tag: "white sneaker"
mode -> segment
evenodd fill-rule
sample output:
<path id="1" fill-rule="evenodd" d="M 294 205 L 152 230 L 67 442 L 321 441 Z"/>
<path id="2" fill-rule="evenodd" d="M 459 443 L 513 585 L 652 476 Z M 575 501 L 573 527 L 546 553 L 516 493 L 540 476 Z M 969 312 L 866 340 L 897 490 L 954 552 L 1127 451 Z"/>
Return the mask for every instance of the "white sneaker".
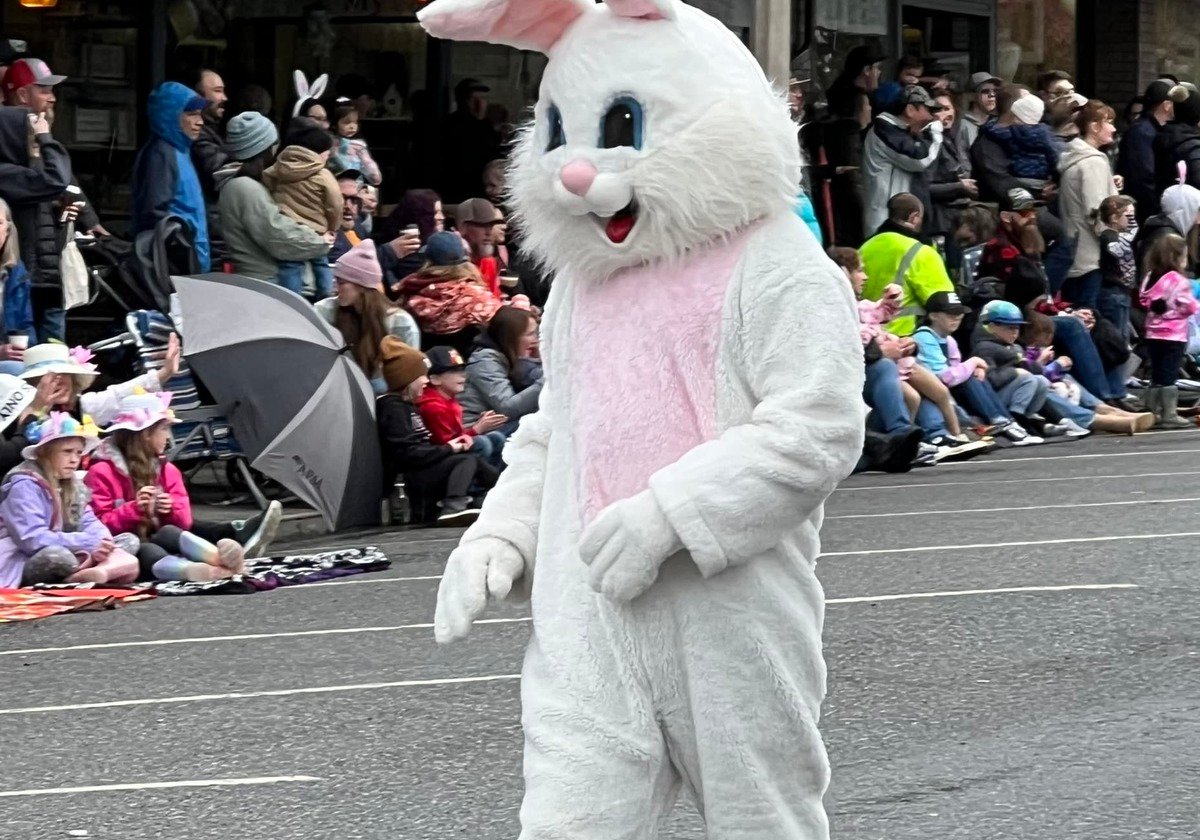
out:
<path id="1" fill-rule="evenodd" d="M 1015 446 L 1026 446 L 1043 444 L 1045 439 L 1028 433 L 1017 421 L 1012 421 L 999 431 L 999 436 L 1003 437 L 1009 441 Z"/>
<path id="2" fill-rule="evenodd" d="M 1068 418 L 1063 420 L 1058 425 L 1065 428 L 1065 433 L 1067 437 L 1074 438 L 1084 437 L 1090 435 L 1091 431 Z"/>
<path id="3" fill-rule="evenodd" d="M 961 460 L 967 460 L 992 450 L 995 446 L 994 442 L 982 440 L 953 446 L 938 446 L 935 461 L 939 463 L 944 460 L 956 461 Z"/>
<path id="4" fill-rule="evenodd" d="M 934 466 L 937 462 L 938 447 L 926 442 L 921 442 L 918 446 L 917 454 L 913 461 L 913 466 Z"/>

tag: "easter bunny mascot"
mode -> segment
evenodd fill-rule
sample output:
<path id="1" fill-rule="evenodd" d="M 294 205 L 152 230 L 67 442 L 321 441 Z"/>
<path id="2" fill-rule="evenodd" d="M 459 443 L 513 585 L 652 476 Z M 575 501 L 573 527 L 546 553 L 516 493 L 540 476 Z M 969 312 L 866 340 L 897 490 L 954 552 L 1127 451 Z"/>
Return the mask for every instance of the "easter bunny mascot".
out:
<path id="1" fill-rule="evenodd" d="M 830 771 L 816 723 L 826 684 L 822 652 L 823 592 L 815 574 L 824 501 L 857 461 L 864 437 L 863 361 L 851 288 L 793 210 L 801 163 L 786 105 L 737 38 L 715 19 L 675 0 L 435 0 L 418 18 L 437 37 L 500 43 L 549 55 L 533 122 L 514 154 L 509 188 L 528 246 L 557 274 L 542 326 L 545 383 L 538 413 L 525 417 L 505 452 L 509 467 L 448 562 L 438 595 L 434 632 L 442 643 L 463 637 L 491 599 L 504 599 L 516 585 L 530 592 L 533 624 L 522 677 L 525 794 L 521 810 L 522 840 L 630 840 L 654 837 L 684 784 L 703 814 L 710 838 L 813 840 L 829 835 L 822 800 Z"/>

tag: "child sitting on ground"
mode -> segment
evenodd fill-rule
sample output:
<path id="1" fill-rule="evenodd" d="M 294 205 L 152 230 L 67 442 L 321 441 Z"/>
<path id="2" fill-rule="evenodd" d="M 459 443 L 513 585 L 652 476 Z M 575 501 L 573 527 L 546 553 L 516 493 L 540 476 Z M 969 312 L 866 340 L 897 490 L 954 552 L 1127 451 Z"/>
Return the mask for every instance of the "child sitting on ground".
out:
<path id="1" fill-rule="evenodd" d="M 971 311 L 953 292 L 938 292 L 929 297 L 925 305 L 926 323 L 914 333 L 920 364 L 934 374 L 948 387 L 956 400 L 974 414 L 991 424 L 985 432 L 1003 437 L 1018 446 L 1042 444 L 1044 439 L 1028 433 L 1012 416 L 1001 402 L 986 378 L 988 364 L 977 355 L 963 360 L 957 343 L 952 334 L 961 326 L 964 316 Z"/>
<path id="2" fill-rule="evenodd" d="M 179 469 L 162 458 L 171 441 L 171 425 L 177 422 L 169 407 L 172 395 L 167 391 L 155 394 L 135 393 L 121 400 L 114 423 L 105 431 L 109 435 L 94 453 L 85 480 L 92 494 L 91 506 L 96 515 L 115 534 L 135 535 L 140 544 L 135 551 L 142 579 L 201 581 L 222 579 L 244 572 L 244 556 L 263 556 L 279 524 L 282 512 L 279 502 L 272 502 L 267 511 L 241 523 L 209 523 L 193 521 L 189 496 Z"/>
<path id="3" fill-rule="evenodd" d="M 25 462 L 11 470 L 0 488 L 0 587 L 7 588 L 56 583 L 128 584 L 136 580 L 138 562 L 127 549 L 136 546 L 136 540 L 122 549 L 88 505 L 88 490 L 75 476 L 83 456 L 97 445 L 99 431 L 88 416 L 81 422 L 62 412 L 53 412 L 44 420 L 28 425 L 25 436 L 30 443 L 23 452 Z"/>
<path id="4" fill-rule="evenodd" d="M 469 445 L 469 451 L 477 455 L 498 471 L 503 471 L 504 465 L 501 455 L 506 438 L 499 430 L 507 421 L 507 417 L 490 410 L 484 412 L 471 427 L 463 427 L 463 408 L 456 397 L 464 391 L 467 379 L 465 361 L 455 348 L 437 345 L 425 353 L 429 361 L 428 384 L 417 401 L 418 409 L 434 444 L 443 445 L 459 439 Z"/>
<path id="5" fill-rule="evenodd" d="M 1147 408 L 1155 414 L 1160 428 L 1187 428 L 1193 424 L 1178 415 L 1178 390 L 1176 383 L 1187 347 L 1188 335 L 1188 320 L 1199 308 L 1189 280 L 1184 274 L 1188 259 L 1187 241 L 1175 234 L 1169 234 L 1156 240 L 1151 247 L 1146 262 L 1148 271 L 1140 286 L 1140 301 L 1147 311 L 1144 334 L 1151 364 L 1151 386 L 1145 394 Z"/>
<path id="6" fill-rule="evenodd" d="M 954 445 L 969 442 L 962 432 L 957 408 L 949 389 L 928 369 L 918 365 L 913 357 L 917 350 L 916 345 L 911 339 L 901 339 L 886 332 L 882 326 L 892 320 L 899 314 L 903 290 L 898 285 L 888 284 L 878 302 L 863 300 L 861 296 L 867 277 L 858 252 L 850 248 L 834 247 L 829 250 L 829 255 L 839 266 L 851 284 L 858 303 L 860 322 L 860 338 L 865 346 L 873 339 L 882 344 L 890 340 L 904 344 L 906 355 L 895 361 L 902 381 L 901 387 L 910 416 L 915 417 L 922 399 L 927 399 L 939 408 L 951 440 L 933 442 L 938 445 Z"/>
<path id="7" fill-rule="evenodd" d="M 478 506 L 470 494 L 473 484 L 489 490 L 495 483 L 498 473 L 480 458 L 470 452 L 471 443 L 459 437 L 442 444 L 435 444 L 415 404 L 429 383 L 429 363 L 424 354 L 391 336 L 385 336 L 381 344 L 382 372 L 388 391 L 376 399 L 376 410 L 384 467 L 384 491 L 389 493 L 397 476 L 402 476 L 407 495 L 415 501 L 441 500 L 441 511 L 437 519 L 438 526 L 464 526 L 479 518 Z"/>
<path id="8" fill-rule="evenodd" d="M 1023 329 L 1021 338 L 1025 343 L 1025 357 L 1027 362 L 1041 365 L 1042 374 L 1050 384 L 1051 390 L 1059 396 L 1075 405 L 1079 405 L 1081 398 L 1081 388 L 1075 380 L 1068 375 L 1073 363 L 1069 356 L 1056 357 L 1052 346 L 1054 339 L 1054 324 L 1050 317 L 1040 313 L 1034 312 L 1029 314 L 1027 323 Z"/>
<path id="9" fill-rule="evenodd" d="M 335 177 L 326 167 L 333 143 L 329 133 L 315 126 L 306 126 L 293 131 L 285 140 L 285 146 L 273 164 L 263 171 L 262 182 L 285 214 L 321 234 L 334 236 L 340 227 L 344 201 Z M 315 289 L 315 300 L 323 300 L 333 294 L 333 275 L 327 254 L 306 263 L 292 260 L 283 260 L 278 263 L 278 284 L 298 294 L 303 293 L 304 265 L 311 267 Z"/>

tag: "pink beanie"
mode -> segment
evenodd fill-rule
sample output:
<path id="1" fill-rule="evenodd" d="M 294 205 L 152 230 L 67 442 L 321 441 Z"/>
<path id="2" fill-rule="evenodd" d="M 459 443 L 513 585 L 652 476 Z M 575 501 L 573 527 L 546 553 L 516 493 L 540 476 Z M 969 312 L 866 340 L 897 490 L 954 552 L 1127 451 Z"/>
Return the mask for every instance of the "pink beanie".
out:
<path id="1" fill-rule="evenodd" d="M 340 257 L 333 265 L 333 274 L 336 279 L 355 284 L 370 289 L 383 290 L 382 271 L 373 241 L 369 239 L 364 239 Z"/>

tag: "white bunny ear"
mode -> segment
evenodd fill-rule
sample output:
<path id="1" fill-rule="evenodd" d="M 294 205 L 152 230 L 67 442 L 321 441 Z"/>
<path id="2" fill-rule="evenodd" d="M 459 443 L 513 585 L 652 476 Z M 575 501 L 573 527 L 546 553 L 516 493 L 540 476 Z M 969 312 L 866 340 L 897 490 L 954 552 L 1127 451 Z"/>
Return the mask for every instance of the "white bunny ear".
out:
<path id="1" fill-rule="evenodd" d="M 292 74 L 296 96 L 301 100 L 309 97 L 309 86 L 304 73 L 300 69 L 295 69 Z"/>
<path id="2" fill-rule="evenodd" d="M 605 4 L 616 16 L 646 20 L 675 20 L 677 16 L 676 4 L 678 0 L 604 0 Z"/>
<path id="3" fill-rule="evenodd" d="M 593 0 L 437 0 L 417 13 L 417 17 L 424 29 L 435 37 L 461 41 L 482 41 L 546 53 L 580 17 L 597 9 Z"/>
<path id="4" fill-rule="evenodd" d="M 328 84 L 329 80 L 328 74 L 322 74 L 316 78 L 312 84 L 308 94 L 308 98 L 320 99 L 324 94 Z"/>

